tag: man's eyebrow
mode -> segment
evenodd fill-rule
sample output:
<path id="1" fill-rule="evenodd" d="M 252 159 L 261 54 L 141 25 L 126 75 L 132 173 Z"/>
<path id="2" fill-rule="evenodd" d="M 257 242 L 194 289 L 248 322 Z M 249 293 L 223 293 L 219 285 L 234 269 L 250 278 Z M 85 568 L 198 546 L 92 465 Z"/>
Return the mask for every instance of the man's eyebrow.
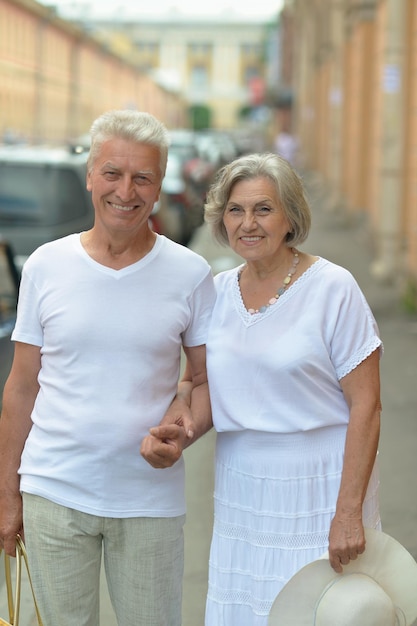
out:
<path id="1" fill-rule="evenodd" d="M 101 165 L 101 169 L 110 168 L 116 170 L 117 170 L 120 168 L 112 163 L 113 162 L 107 161 L 109 162 L 106 162 Z"/>
<path id="2" fill-rule="evenodd" d="M 102 170 L 107 169 L 105 168 L 110 168 L 116 171 L 120 171 L 120 167 L 114 164 L 110 161 L 109 161 L 102 164 L 101 169 Z M 157 176 L 157 172 L 153 170 L 149 169 L 149 170 L 145 169 L 144 170 L 140 170 L 136 171 L 134 175 L 152 175 Z"/>

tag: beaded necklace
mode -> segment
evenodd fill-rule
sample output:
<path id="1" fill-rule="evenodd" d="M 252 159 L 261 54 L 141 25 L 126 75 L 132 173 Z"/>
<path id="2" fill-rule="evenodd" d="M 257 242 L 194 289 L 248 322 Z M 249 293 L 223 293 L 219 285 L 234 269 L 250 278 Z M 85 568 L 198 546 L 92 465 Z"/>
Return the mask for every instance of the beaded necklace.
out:
<path id="1" fill-rule="evenodd" d="M 292 247 L 293 259 L 292 265 L 287 274 L 284 280 L 282 285 L 277 292 L 273 297 L 269 299 L 268 303 L 262 306 L 258 309 L 249 308 L 248 313 L 252 315 L 260 313 L 264 313 L 268 308 L 276 303 L 281 295 L 284 293 L 291 281 L 293 276 L 296 272 L 299 261 L 299 255 L 298 251 Z M 240 282 L 241 275 L 246 265 L 239 271 L 238 277 L 238 282 Z"/>

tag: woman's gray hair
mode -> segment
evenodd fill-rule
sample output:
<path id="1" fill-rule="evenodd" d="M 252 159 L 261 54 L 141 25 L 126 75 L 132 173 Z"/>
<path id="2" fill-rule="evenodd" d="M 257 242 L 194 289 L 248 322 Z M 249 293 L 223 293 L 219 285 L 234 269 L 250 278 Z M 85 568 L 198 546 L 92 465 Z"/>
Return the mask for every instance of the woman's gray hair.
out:
<path id="1" fill-rule="evenodd" d="M 103 114 L 94 121 L 90 130 L 91 143 L 88 161 L 88 170 L 91 171 L 95 160 L 104 142 L 114 138 L 120 138 L 127 141 L 132 141 L 149 145 L 154 146 L 159 150 L 160 156 L 160 167 L 162 178 L 165 174 L 169 143 L 169 136 L 168 131 L 162 122 L 149 113 L 133 110 L 125 109 L 127 110 L 111 110 Z"/>
<path id="2" fill-rule="evenodd" d="M 223 245 L 228 245 L 229 243 L 223 220 L 224 212 L 234 185 L 240 181 L 263 177 L 270 179 L 274 184 L 284 212 L 292 228 L 286 238 L 287 246 L 296 246 L 304 242 L 308 236 L 311 225 L 311 213 L 301 178 L 291 165 L 284 159 L 278 155 L 271 153 L 264 154 L 252 154 L 243 156 L 222 167 L 218 172 L 208 192 L 204 209 L 205 221 L 209 225 L 216 240 Z"/>

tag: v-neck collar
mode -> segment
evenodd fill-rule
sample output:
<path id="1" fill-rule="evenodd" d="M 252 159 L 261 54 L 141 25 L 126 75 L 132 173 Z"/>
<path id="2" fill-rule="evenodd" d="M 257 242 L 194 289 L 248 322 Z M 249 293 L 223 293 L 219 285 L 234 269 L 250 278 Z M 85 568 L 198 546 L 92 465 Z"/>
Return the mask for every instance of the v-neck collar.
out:
<path id="1" fill-rule="evenodd" d="M 302 288 L 303 284 L 323 266 L 325 259 L 318 257 L 316 261 L 309 267 L 295 280 L 288 287 L 275 303 L 267 308 L 263 313 L 258 313 L 252 314 L 247 310 L 242 297 L 239 281 L 239 274 L 242 270 L 245 264 L 241 265 L 234 269 L 235 274 L 232 285 L 233 289 L 233 295 L 234 305 L 245 325 L 249 326 L 260 322 L 264 319 L 268 319 L 272 315 L 280 310 L 293 295 L 297 293 Z"/>

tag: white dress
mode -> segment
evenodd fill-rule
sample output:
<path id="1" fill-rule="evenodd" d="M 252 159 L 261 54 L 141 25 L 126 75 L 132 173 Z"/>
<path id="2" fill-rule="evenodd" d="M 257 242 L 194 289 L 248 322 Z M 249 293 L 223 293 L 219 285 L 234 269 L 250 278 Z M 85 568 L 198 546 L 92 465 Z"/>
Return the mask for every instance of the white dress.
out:
<path id="1" fill-rule="evenodd" d="M 278 592 L 297 570 L 321 555 L 328 548 L 328 534 L 340 483 L 345 437 L 349 414 L 339 381 L 375 350 L 382 346 L 375 320 L 355 280 L 347 270 L 320 258 L 286 290 L 277 302 L 261 314 L 250 315 L 243 304 L 237 278 L 238 268 L 216 276 L 217 299 L 210 326 L 207 347 L 207 363 L 214 424 L 217 431 L 214 529 L 210 555 L 206 626 L 267 626 L 269 610 Z M 378 500 L 378 473 L 375 465 L 364 504 L 364 522 L 366 526 L 380 528 Z"/>

